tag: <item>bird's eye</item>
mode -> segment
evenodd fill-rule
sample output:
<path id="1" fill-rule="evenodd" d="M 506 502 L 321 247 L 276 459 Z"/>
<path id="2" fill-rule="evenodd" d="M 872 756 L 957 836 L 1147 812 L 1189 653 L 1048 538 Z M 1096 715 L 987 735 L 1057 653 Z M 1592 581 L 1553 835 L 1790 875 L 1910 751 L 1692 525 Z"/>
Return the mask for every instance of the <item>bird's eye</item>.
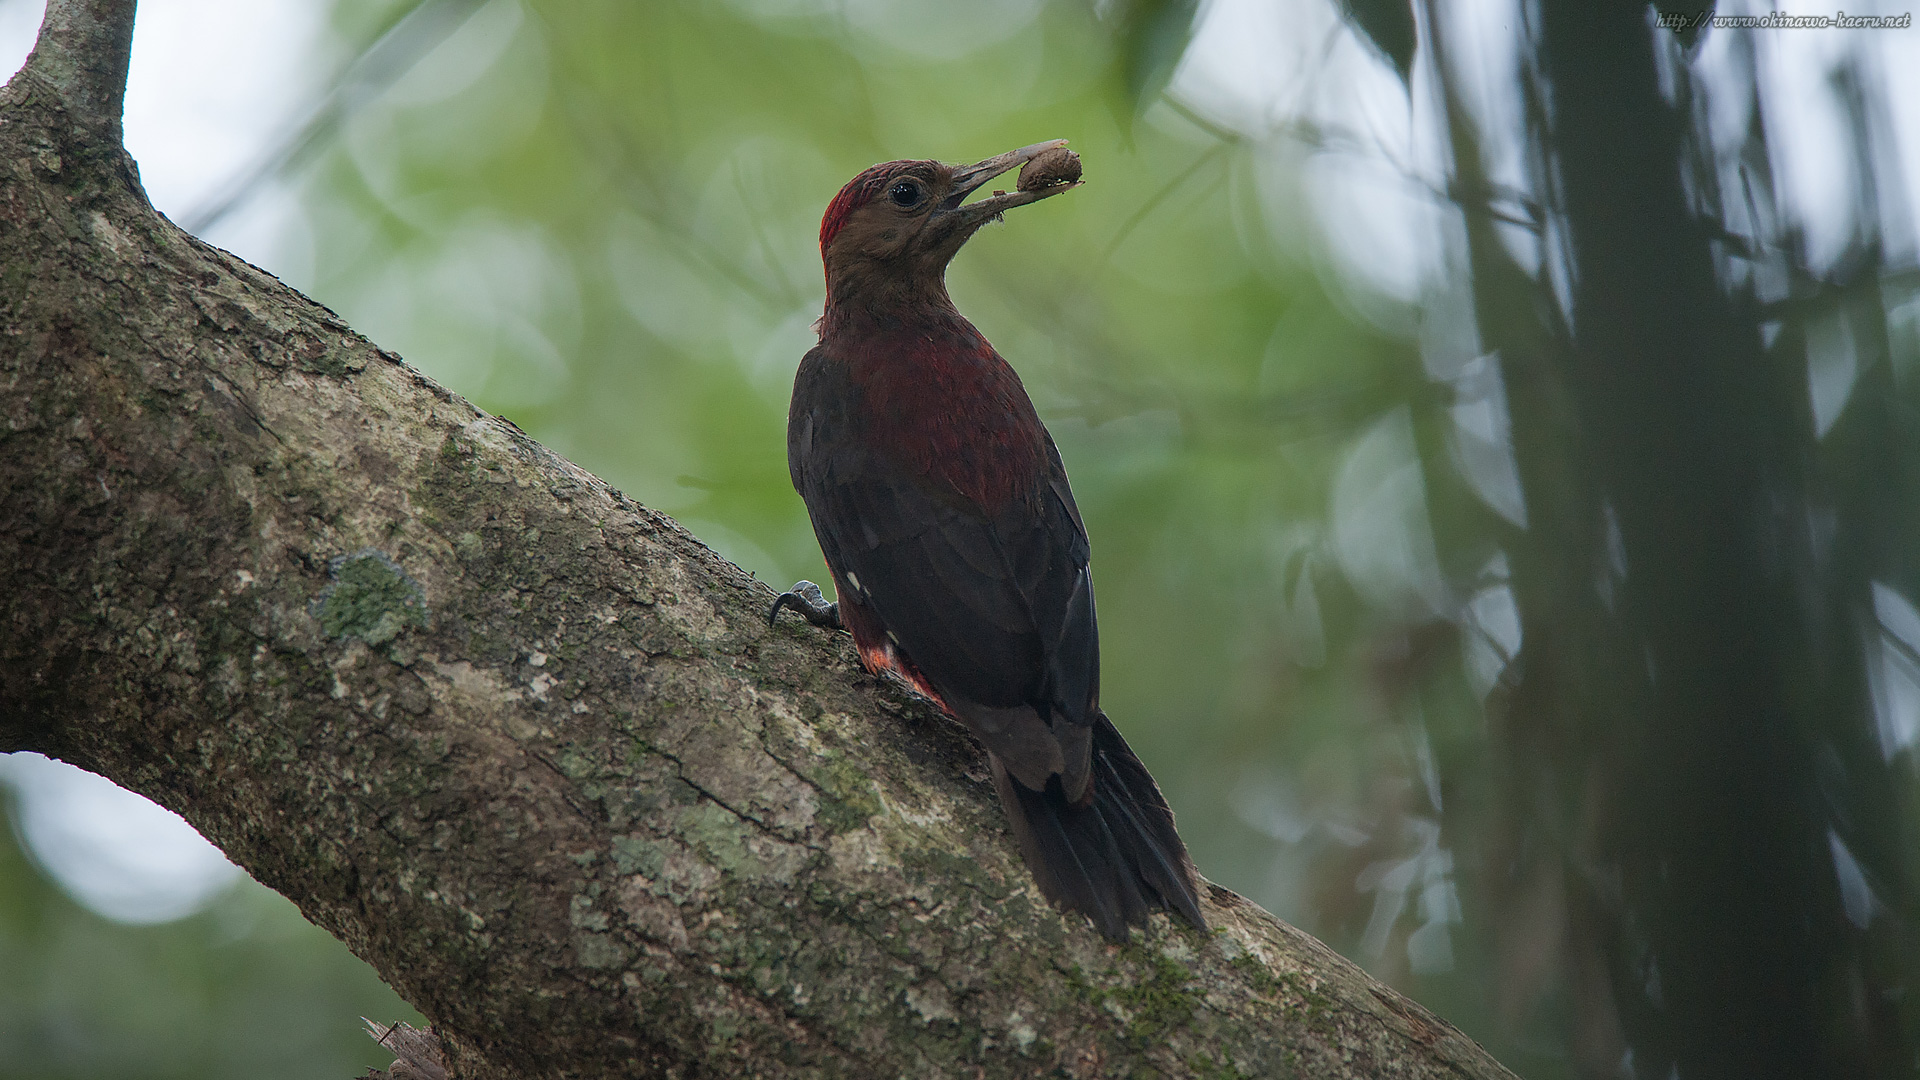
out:
<path id="1" fill-rule="evenodd" d="M 922 188 L 918 182 L 903 179 L 894 183 L 889 189 L 889 198 L 899 207 L 909 207 L 919 202 L 922 197 Z"/>

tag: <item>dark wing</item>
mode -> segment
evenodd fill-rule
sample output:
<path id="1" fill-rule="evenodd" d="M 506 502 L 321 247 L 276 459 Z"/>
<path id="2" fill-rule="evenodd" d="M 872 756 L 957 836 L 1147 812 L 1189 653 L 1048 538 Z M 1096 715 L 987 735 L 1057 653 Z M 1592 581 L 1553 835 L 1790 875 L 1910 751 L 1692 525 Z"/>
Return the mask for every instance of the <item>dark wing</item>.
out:
<path id="1" fill-rule="evenodd" d="M 1087 778 L 1088 730 L 1097 714 L 1098 648 L 1087 539 L 1051 441 L 1049 469 L 994 514 L 866 446 L 855 434 L 836 394 L 797 394 L 789 432 L 790 465 L 839 588 L 876 615 L 897 646 L 1028 787 L 1044 787 L 1048 773 L 1062 772 L 1064 788 L 1077 797 Z M 1055 751 L 1040 753 L 1033 740 L 1043 733 Z"/>

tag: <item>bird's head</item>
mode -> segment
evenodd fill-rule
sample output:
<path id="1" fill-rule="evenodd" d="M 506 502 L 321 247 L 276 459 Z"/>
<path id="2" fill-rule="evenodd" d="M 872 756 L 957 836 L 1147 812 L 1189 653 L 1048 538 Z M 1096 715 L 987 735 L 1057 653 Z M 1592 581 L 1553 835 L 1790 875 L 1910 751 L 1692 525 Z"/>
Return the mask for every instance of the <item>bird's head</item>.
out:
<path id="1" fill-rule="evenodd" d="M 965 199 L 992 179 L 1065 145 L 1065 140 L 1053 140 L 1010 151 L 970 165 L 953 165 L 932 161 L 896 161 L 873 166 L 854 178 L 834 197 L 822 219 L 820 238 L 830 305 L 855 300 L 873 304 L 909 300 L 930 289 L 944 296 L 942 281 L 947 263 L 979 228 L 1008 209 L 1034 202 L 1079 185 L 1069 181 L 1041 188 L 1000 193 L 969 203 Z"/>

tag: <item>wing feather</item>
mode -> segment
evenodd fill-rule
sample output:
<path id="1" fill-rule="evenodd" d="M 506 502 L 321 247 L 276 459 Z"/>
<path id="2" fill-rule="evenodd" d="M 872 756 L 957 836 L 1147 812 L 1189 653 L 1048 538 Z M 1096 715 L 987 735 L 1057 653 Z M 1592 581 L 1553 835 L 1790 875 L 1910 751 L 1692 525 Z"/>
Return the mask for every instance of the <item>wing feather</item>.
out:
<path id="1" fill-rule="evenodd" d="M 859 438 L 844 389 L 797 397 L 789 425 L 790 465 L 837 583 L 880 620 L 896 646 L 1001 757 L 1021 783 L 1041 787 L 1056 772 L 1070 798 L 1080 799 L 1090 774 L 1089 730 L 1098 712 L 1098 650 L 1087 537 L 1051 438 L 1047 439 L 1048 468 L 1000 507 L 986 508 Z M 809 353 L 817 378 L 834 378 L 826 358 Z M 1020 714 L 1032 730 L 1016 730 Z"/>

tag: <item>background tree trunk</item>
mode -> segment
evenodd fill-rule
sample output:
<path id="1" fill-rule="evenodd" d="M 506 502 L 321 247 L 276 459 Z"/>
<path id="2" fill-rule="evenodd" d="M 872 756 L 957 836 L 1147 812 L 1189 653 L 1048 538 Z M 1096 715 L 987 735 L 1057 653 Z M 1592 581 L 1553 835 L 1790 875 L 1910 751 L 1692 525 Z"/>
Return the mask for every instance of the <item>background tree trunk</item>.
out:
<path id="1" fill-rule="evenodd" d="M 1688 66 L 1686 38 L 1651 26 L 1643 4 L 1550 0 L 1538 6 L 1521 82 L 1529 188 L 1541 193 L 1542 270 L 1525 272 L 1488 214 L 1466 217 L 1477 324 L 1486 349 L 1501 361 L 1528 514 L 1525 528 L 1501 531 L 1526 644 L 1492 708 L 1504 808 L 1487 888 L 1509 924 L 1524 924 L 1548 894 L 1563 914 L 1566 979 L 1575 1005 L 1570 1055 L 1580 1075 L 1848 1078 L 1912 1074 L 1912 1010 L 1902 990 L 1915 948 L 1900 912 L 1911 910 L 1911 766 L 1872 724 L 1870 657 L 1859 647 L 1882 582 L 1911 583 L 1912 435 L 1901 430 L 1880 298 L 1911 290 L 1884 271 L 1868 140 L 1855 143 L 1852 251 L 1830 283 L 1813 277 L 1802 241 L 1753 209 L 1777 206 L 1760 92 L 1737 78 L 1714 84 Z M 1812 416 L 1806 334 L 1821 314 L 1853 306 L 1847 360 L 1861 370 L 1847 419 L 1825 433 Z M 1447 84 L 1447 113 L 1459 188 L 1491 191 L 1480 134 L 1459 84 Z M 1753 108 L 1744 146 L 1715 147 L 1705 118 L 1708 105 Z M 1729 52 L 1748 64 L 1765 37 L 1730 28 Z M 1746 204 L 1735 230 L 1724 226 L 1727 202 Z M 1873 115 L 1860 97 L 1853 118 L 1863 129 Z M 1464 43 L 1449 58 L 1466 70 Z"/>
<path id="2" fill-rule="evenodd" d="M 38 750 L 95 770 L 183 814 L 237 862 L 341 938 L 438 1025 L 456 1076 L 915 1075 L 1510 1076 L 1474 1043 L 1320 945 L 1223 889 L 1210 891 L 1208 936 L 1166 922 L 1117 949 L 1040 900 L 1007 838 L 976 746 L 922 700 L 861 674 L 845 639 L 762 617 L 772 593 L 681 530 L 361 339 L 332 314 L 256 269 L 181 232 L 148 206 L 117 133 L 133 6 L 130 0 L 53 0 L 39 49 L 0 101 L 0 586 L 0 750 Z"/>

